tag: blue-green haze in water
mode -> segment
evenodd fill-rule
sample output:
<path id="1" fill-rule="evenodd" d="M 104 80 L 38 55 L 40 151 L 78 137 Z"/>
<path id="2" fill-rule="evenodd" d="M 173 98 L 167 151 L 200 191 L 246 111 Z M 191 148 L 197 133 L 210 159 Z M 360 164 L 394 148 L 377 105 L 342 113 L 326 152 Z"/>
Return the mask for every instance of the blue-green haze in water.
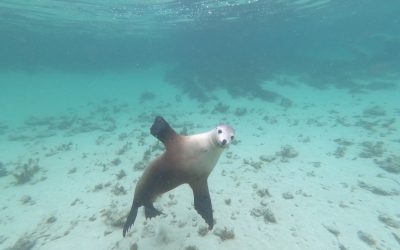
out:
<path id="1" fill-rule="evenodd" d="M 137 249 L 176 249 L 395 249 L 400 247 L 400 154 L 399 118 L 400 50 L 400 1 L 396 0 L 161 0 L 0 0 L 0 183 L 3 200 L 0 209 L 5 215 L 0 218 L 0 249 Z M 204 235 L 203 221 L 193 213 L 191 194 L 179 191 L 158 201 L 166 214 L 161 222 L 158 218 L 144 225 L 144 219 L 136 223 L 130 241 L 121 237 L 121 222 L 126 218 L 135 184 L 149 160 L 162 151 L 148 132 L 155 115 L 162 115 L 181 133 L 188 134 L 206 131 L 221 122 L 230 124 L 237 129 L 237 141 L 223 157 L 209 181 L 217 229 Z M 170 217 L 173 210 L 180 221 Z"/>
<path id="2" fill-rule="evenodd" d="M 281 74 L 299 76 L 315 88 L 325 88 L 330 85 L 355 91 L 393 87 L 393 83 L 378 81 L 383 76 L 396 75 L 399 68 L 399 37 L 400 27 L 397 12 L 400 8 L 396 1 L 392 0 L 379 4 L 372 0 L 352 1 L 281 1 L 39 1 L 1 1 L 1 26 L 0 67 L 3 71 L 22 71 L 35 72 L 45 69 L 52 69 L 64 72 L 81 72 L 86 73 L 150 67 L 155 64 L 165 63 L 173 66 L 163 75 L 166 81 L 181 88 L 194 98 L 205 100 L 209 89 L 224 88 L 234 95 L 257 97 L 272 101 L 279 94 L 261 90 L 260 84 Z M 357 80 L 379 78 L 361 87 Z"/>
<path id="3" fill-rule="evenodd" d="M 44 67 L 65 70 L 87 71 L 104 69 L 108 70 L 137 67 L 144 67 L 161 62 L 177 64 L 177 68 L 185 66 L 187 70 L 201 70 L 197 68 L 219 68 L 233 71 L 237 66 L 252 72 L 266 69 L 270 76 L 282 71 L 291 74 L 306 74 L 315 80 L 320 77 L 334 78 L 351 74 L 353 79 L 367 77 L 374 74 L 374 68 L 383 74 L 394 74 L 399 65 L 397 35 L 400 31 L 399 19 L 397 14 L 400 7 L 398 1 L 388 0 L 381 4 L 371 0 L 353 1 L 272 1 L 154 1 L 69 1 L 1 1 L 1 70 L 36 70 Z"/>

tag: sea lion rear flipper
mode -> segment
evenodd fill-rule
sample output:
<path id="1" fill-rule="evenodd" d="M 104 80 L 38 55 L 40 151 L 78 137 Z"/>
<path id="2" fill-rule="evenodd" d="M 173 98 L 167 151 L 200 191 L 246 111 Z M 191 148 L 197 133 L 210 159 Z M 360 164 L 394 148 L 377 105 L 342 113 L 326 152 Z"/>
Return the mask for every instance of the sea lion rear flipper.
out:
<path id="1" fill-rule="evenodd" d="M 130 212 L 124 225 L 123 232 L 123 236 L 124 238 L 126 234 L 130 227 L 134 224 L 137 214 L 138 206 L 134 203 L 132 205 Z"/>
<path id="2" fill-rule="evenodd" d="M 163 214 L 162 212 L 156 209 L 153 205 L 154 204 L 147 204 L 149 205 L 145 205 L 144 210 L 145 208 L 145 215 L 146 219 L 150 218 L 150 219 L 159 215 Z"/>
<path id="3" fill-rule="evenodd" d="M 192 188 L 194 197 L 194 206 L 196 210 L 203 218 L 209 226 L 210 231 L 213 227 L 214 222 L 213 219 L 213 213 L 211 200 L 208 188 L 207 179 L 206 179 L 199 181 L 200 182 L 190 184 L 191 188 Z"/>
<path id="4" fill-rule="evenodd" d="M 150 129 L 151 134 L 154 136 L 166 145 L 168 141 L 169 140 L 177 135 L 177 134 L 170 126 L 165 120 L 163 117 L 159 116 L 157 116 L 153 124 Z"/>

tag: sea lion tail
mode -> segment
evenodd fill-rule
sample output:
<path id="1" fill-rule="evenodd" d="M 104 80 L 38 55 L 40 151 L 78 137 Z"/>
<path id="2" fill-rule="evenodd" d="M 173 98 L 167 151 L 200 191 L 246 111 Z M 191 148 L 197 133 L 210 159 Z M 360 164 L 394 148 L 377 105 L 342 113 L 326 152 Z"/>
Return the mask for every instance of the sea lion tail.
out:
<path id="1" fill-rule="evenodd" d="M 123 232 L 123 236 L 124 238 L 127 232 L 134 223 L 137 215 L 138 207 L 135 202 L 132 205 L 130 212 L 124 225 Z"/>
<path id="2" fill-rule="evenodd" d="M 155 119 L 153 124 L 150 129 L 151 134 L 154 136 L 166 145 L 168 141 L 177 135 L 177 133 L 172 129 L 168 123 L 163 117 L 159 116 L 158 115 Z"/>

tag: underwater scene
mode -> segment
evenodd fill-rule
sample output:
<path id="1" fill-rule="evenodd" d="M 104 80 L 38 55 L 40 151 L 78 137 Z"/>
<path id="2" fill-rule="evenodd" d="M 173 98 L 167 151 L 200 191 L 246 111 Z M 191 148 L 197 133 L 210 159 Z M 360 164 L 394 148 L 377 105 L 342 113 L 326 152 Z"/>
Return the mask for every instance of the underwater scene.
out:
<path id="1" fill-rule="evenodd" d="M 298 249 L 323 250 L 400 249 L 400 1 L 396 0 L 135 0 L 0 0 L 0 250 L 53 250 L 88 249 L 101 250 L 140 249 L 200 250 L 213 249 L 289 250 Z"/>

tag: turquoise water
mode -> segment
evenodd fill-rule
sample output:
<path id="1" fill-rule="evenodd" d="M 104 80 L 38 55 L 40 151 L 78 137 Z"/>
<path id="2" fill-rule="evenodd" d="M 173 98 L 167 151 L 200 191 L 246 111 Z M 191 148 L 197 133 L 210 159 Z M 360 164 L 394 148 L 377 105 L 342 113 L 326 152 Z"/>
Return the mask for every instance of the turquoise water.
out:
<path id="1" fill-rule="evenodd" d="M 39 1 L 1 0 L 0 5 L 0 182 L 0 249 L 244 249 L 400 249 L 400 138 L 399 134 L 400 2 L 393 0 L 379 2 L 372 0 L 347 1 L 341 0 L 192 1 L 172 0 L 145 1 L 45 0 Z M 130 208 L 136 183 L 151 160 L 163 152 L 163 147 L 148 131 L 156 115 L 162 115 L 180 134 L 195 134 L 210 130 L 220 123 L 229 124 L 236 129 L 235 142 L 223 154 L 208 180 L 215 221 L 214 230 L 208 231 L 205 222 L 194 210 L 192 192 L 186 184 L 156 199 L 155 206 L 165 214 L 147 221 L 141 210 L 128 236 L 122 238 L 122 228 Z"/>

